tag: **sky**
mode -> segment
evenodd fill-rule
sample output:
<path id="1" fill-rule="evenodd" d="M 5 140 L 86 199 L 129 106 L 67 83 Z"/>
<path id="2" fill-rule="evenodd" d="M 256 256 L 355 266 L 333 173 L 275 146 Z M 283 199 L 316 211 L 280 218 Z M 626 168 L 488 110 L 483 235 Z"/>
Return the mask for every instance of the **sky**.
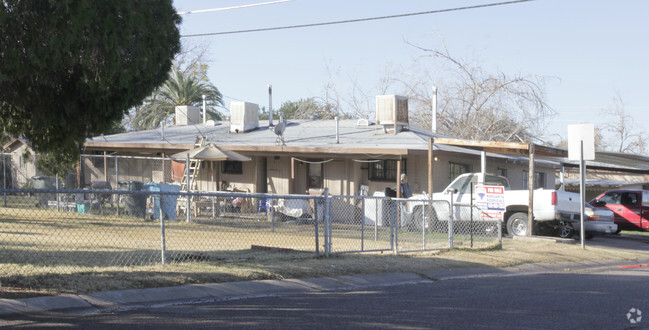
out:
<path id="1" fill-rule="evenodd" d="M 558 113 L 550 122 L 545 138 L 556 143 L 559 138 L 567 138 L 568 125 L 588 123 L 599 125 L 614 120 L 604 111 L 614 105 L 613 98 L 619 95 L 638 129 L 647 131 L 649 122 L 645 122 L 649 111 L 649 0 L 537 0 L 513 4 L 369 21 L 291 29 L 182 38 L 182 43 L 208 45 L 209 79 L 224 95 L 227 109 L 231 101 L 245 101 L 268 107 L 268 84 L 273 86 L 272 109 L 278 109 L 283 102 L 324 95 L 325 84 L 334 83 L 341 91 L 351 87 L 353 81 L 370 89 L 378 84 L 387 66 L 408 66 L 422 52 L 408 44 L 431 48 L 444 44 L 452 55 L 468 61 L 475 61 L 491 72 L 541 76 L 545 78 L 546 102 Z M 377 17 L 496 3 L 501 1 L 468 0 L 292 0 L 265 5 L 198 13 L 182 14 L 181 35 L 215 33 Z M 178 12 L 218 9 L 269 2 L 277 0 L 173 0 Z"/>

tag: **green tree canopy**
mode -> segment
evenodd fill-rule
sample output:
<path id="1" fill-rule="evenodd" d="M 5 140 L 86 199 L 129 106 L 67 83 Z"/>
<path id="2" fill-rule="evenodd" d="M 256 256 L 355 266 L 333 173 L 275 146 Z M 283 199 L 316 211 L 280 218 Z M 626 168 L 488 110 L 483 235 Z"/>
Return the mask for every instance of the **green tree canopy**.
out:
<path id="1" fill-rule="evenodd" d="M 323 104 L 319 102 L 314 98 L 309 98 L 305 99 L 301 99 L 298 101 L 287 101 L 281 104 L 279 111 L 283 113 L 283 117 L 287 119 L 310 119 L 314 116 L 319 119 L 333 119 L 339 114 L 334 110 L 333 106 L 327 103 Z M 345 114 L 341 117 L 347 117 Z"/>
<path id="2" fill-rule="evenodd" d="M 203 100 L 202 96 L 206 95 L 207 118 L 221 121 L 221 114 L 216 110 L 216 106 L 223 105 L 222 95 L 217 87 L 206 81 L 202 70 L 191 70 L 185 73 L 174 67 L 169 75 L 168 80 L 148 98 L 145 100 L 145 104 L 138 110 L 134 120 L 137 127 L 144 129 L 152 129 L 158 126 L 162 120 L 167 118 L 175 113 L 175 107 L 183 105 L 201 107 Z"/>
<path id="3" fill-rule="evenodd" d="M 170 0 L 130 1 L 61 0 L 53 1 L 31 1 L 5 0 L 0 3 L 0 116 L 0 126 L 12 135 L 26 137 L 37 152 L 51 152 L 60 161 L 75 161 L 79 151 L 79 146 L 87 138 L 107 131 L 120 120 L 128 109 L 138 104 L 158 86 L 166 80 L 174 56 L 180 49 L 178 25 L 181 21 Z"/>

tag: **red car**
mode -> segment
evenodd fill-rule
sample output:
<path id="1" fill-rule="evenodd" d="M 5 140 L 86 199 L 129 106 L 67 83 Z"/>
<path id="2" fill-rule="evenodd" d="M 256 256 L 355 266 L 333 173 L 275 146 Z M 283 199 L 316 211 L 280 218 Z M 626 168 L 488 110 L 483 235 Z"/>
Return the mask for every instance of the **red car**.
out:
<path id="1" fill-rule="evenodd" d="M 649 190 L 618 189 L 607 191 L 589 202 L 593 205 L 606 207 L 614 212 L 614 221 L 618 226 L 617 232 L 619 233 L 621 230 L 644 231 L 649 231 Z"/>

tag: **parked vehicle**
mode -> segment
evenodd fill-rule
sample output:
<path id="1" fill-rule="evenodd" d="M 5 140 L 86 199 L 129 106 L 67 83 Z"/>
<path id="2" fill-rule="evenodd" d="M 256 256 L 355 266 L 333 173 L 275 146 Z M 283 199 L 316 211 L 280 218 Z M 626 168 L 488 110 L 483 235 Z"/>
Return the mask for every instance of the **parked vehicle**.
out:
<path id="1" fill-rule="evenodd" d="M 585 239 L 591 239 L 594 235 L 599 235 L 616 233 L 618 228 L 617 224 L 614 223 L 614 213 L 606 207 L 602 207 L 594 206 L 589 203 L 586 203 L 584 212 L 585 218 Z M 571 222 L 575 233 L 580 233 L 581 223 L 578 217 L 576 220 Z M 567 233 L 562 233 L 560 237 L 567 237 Z"/>
<path id="2" fill-rule="evenodd" d="M 649 190 L 615 189 L 617 190 L 610 190 L 594 198 L 590 203 L 595 206 L 609 208 L 614 214 L 614 221 L 618 227 L 616 233 L 618 233 L 622 230 L 643 231 L 649 231 Z"/>
<path id="3" fill-rule="evenodd" d="M 510 235 L 525 236 L 528 232 L 528 214 L 529 190 L 511 190 L 508 181 L 505 177 L 480 173 L 466 173 L 457 177 L 443 192 L 433 193 L 432 201 L 444 200 L 454 205 L 454 219 L 460 219 L 467 214 L 462 214 L 462 207 L 473 207 L 475 200 L 474 188 L 476 184 L 503 186 L 504 190 L 505 209 L 503 223 Z M 541 233 L 545 234 L 552 233 L 565 237 L 572 237 L 574 230 L 573 221 L 580 219 L 580 194 L 558 190 L 534 189 L 533 209 L 534 223 Z M 428 195 L 417 195 L 409 198 L 414 201 L 408 203 L 409 211 L 415 214 L 423 212 L 424 202 L 416 203 L 415 199 L 424 200 L 429 199 Z M 450 218 L 448 212 L 440 207 L 433 209 L 433 221 L 437 219 L 442 220 Z M 479 212 L 473 212 L 475 219 L 479 219 Z"/>

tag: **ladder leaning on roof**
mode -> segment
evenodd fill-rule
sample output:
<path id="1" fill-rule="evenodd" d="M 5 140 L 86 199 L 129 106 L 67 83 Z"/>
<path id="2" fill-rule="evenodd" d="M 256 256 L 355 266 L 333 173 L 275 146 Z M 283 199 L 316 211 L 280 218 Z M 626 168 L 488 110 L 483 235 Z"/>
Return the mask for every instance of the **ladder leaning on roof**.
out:
<path id="1" fill-rule="evenodd" d="M 194 159 L 190 158 L 188 163 L 186 165 L 186 174 L 182 178 L 180 185 L 180 192 L 188 192 L 193 190 L 197 190 L 198 187 L 197 180 L 199 176 L 202 163 L 201 159 Z M 190 208 L 191 200 L 188 201 L 186 197 L 182 196 L 178 198 L 176 206 L 177 206 L 177 215 L 181 210 L 187 212 L 187 209 Z M 195 149 L 204 146 L 206 138 L 204 137 L 197 137 L 194 145 Z M 189 179 L 189 189 L 188 191 L 188 177 Z M 196 210 L 194 210 L 195 216 L 196 214 Z"/>

